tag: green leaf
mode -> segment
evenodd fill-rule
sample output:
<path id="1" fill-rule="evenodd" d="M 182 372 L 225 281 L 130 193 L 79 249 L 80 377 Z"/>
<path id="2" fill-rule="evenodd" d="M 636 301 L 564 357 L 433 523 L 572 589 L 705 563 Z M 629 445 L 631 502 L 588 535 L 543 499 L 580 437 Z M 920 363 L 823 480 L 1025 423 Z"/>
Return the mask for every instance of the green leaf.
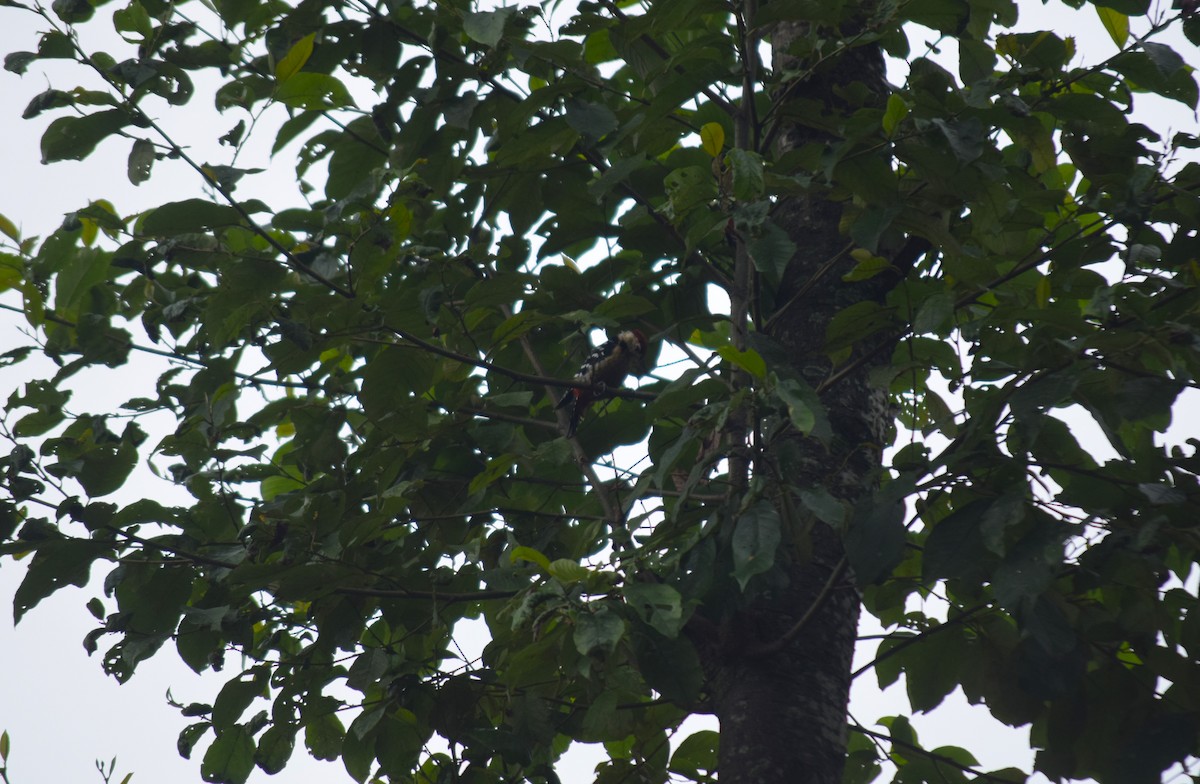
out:
<path id="1" fill-rule="evenodd" d="M 503 36 L 506 20 L 517 10 L 514 6 L 491 11 L 473 12 L 466 15 L 463 21 L 463 32 L 473 40 L 490 47 L 496 47 Z"/>
<path id="2" fill-rule="evenodd" d="M 410 712 L 402 709 L 385 715 L 378 724 L 375 752 L 384 774 L 393 780 L 399 781 L 410 777 L 413 769 L 417 763 L 426 740 L 417 729 L 415 716 Z"/>
<path id="3" fill-rule="evenodd" d="M 557 559 L 546 566 L 546 571 L 553 577 L 563 583 L 569 584 L 586 580 L 590 573 L 587 569 L 575 561 L 568 559 Z"/>
<path id="4" fill-rule="evenodd" d="M 298 72 L 279 84 L 273 96 L 276 101 L 297 109 L 318 110 L 353 107 L 355 102 L 344 84 L 333 75 L 311 72 Z"/>
<path id="5" fill-rule="evenodd" d="M 216 739 L 206 752 L 201 767 L 201 774 L 204 781 L 214 784 L 243 784 L 253 769 L 254 765 L 255 745 L 253 739 L 244 727 L 239 725 L 220 731 Z"/>
<path id="6" fill-rule="evenodd" d="M 538 565 L 543 572 L 549 573 L 551 564 L 548 558 L 541 552 L 533 548 L 525 546 L 518 546 L 512 549 L 510 556 L 510 563 L 516 563 L 519 561 L 527 561 Z"/>
<path id="7" fill-rule="evenodd" d="M 605 691 L 598 696 L 588 708 L 582 723 L 582 730 L 580 739 L 586 742 L 600 742 L 615 737 L 621 737 L 628 734 L 629 721 L 617 708 L 619 694 L 614 691 Z"/>
<path id="8" fill-rule="evenodd" d="M 567 123 L 584 137 L 592 142 L 599 141 L 617 128 L 619 123 L 617 118 L 613 111 L 603 104 L 586 102 L 573 99 L 565 102 L 565 115 Z"/>
<path id="9" fill-rule="evenodd" d="M 65 160 L 82 160 L 94 151 L 99 142 L 130 124 L 130 119 L 126 111 L 113 109 L 79 117 L 75 116 L 60 117 L 51 122 L 41 137 L 42 164 Z"/>
<path id="10" fill-rule="evenodd" d="M 11 72 L 22 76 L 27 70 L 29 65 L 38 59 L 38 54 L 33 52 L 21 51 L 15 51 L 5 55 L 4 62 L 4 69 Z"/>
<path id="11" fill-rule="evenodd" d="M 322 111 L 313 110 L 298 113 L 281 124 L 271 150 L 272 154 L 278 153 L 301 133 L 313 124 L 316 120 L 322 116 Z"/>
<path id="12" fill-rule="evenodd" d="M 1095 9 L 1104 27 L 1118 48 L 1123 49 L 1129 38 L 1129 20 L 1128 16 L 1114 9 L 1101 5 L 1096 5 Z"/>
<path id="13" fill-rule="evenodd" d="M 681 742 L 672 754 L 669 768 L 671 772 L 693 780 L 700 780 L 701 772 L 708 774 L 716 772 L 719 749 L 719 733 L 713 730 L 700 730 L 690 735 Z"/>
<path id="14" fill-rule="evenodd" d="M 826 335 L 826 350 L 832 353 L 851 346 L 880 332 L 892 324 L 894 315 L 893 309 L 871 301 L 862 301 L 853 304 L 834 315 L 827 328 Z"/>
<path id="15" fill-rule="evenodd" d="M 1003 562 L 994 571 L 994 589 L 997 601 L 1004 606 L 1014 610 L 1024 605 L 1025 601 L 1037 596 L 1047 589 L 1054 578 L 1053 566 L 1062 560 L 1062 546 L 1053 535 L 1054 526 L 1048 523 L 1042 531 L 1027 536 L 1007 552 Z"/>
<path id="16" fill-rule="evenodd" d="M 93 4 L 87 0 L 54 0 L 52 7 L 55 14 L 64 22 L 71 25 L 88 21 L 94 14 Z"/>
<path id="17" fill-rule="evenodd" d="M 126 8 L 117 10 L 113 14 L 114 27 L 117 31 L 138 33 L 142 40 L 149 38 L 153 35 L 153 26 L 149 15 L 141 3 L 134 0 Z"/>
<path id="18" fill-rule="evenodd" d="M 969 16 L 971 6 L 958 0 L 910 0 L 904 7 L 905 14 L 909 20 L 951 36 L 957 37 L 964 32 Z"/>
<path id="19" fill-rule="evenodd" d="M 665 638 L 646 627 L 634 628 L 632 636 L 633 648 L 639 670 L 647 685 L 667 699 L 681 705 L 694 704 L 699 697 L 705 681 L 702 665 L 695 647 L 686 635 L 680 634 L 673 638 Z"/>
<path id="20" fill-rule="evenodd" d="M 699 205 L 706 203 L 717 194 L 711 176 L 700 166 L 688 166 L 672 170 L 665 176 L 663 184 L 669 198 L 672 213 L 677 219 Z"/>
<path id="21" fill-rule="evenodd" d="M 141 221 L 141 229 L 150 235 L 169 236 L 198 232 L 213 228 L 240 224 L 242 220 L 240 213 L 232 206 L 225 204 L 219 204 L 203 199 L 193 198 L 182 201 L 167 203 L 147 213 Z"/>
<path id="22" fill-rule="evenodd" d="M 486 488 L 509 474 L 517 463 L 516 455 L 505 454 L 488 461 L 486 467 L 472 479 L 468 487 L 468 492 L 474 494 Z"/>
<path id="23" fill-rule="evenodd" d="M 857 262 L 856 266 L 842 277 L 843 281 L 854 282 L 870 279 L 890 268 L 890 263 L 885 259 L 862 249 L 858 249 L 850 253 Z"/>
<path id="24" fill-rule="evenodd" d="M 258 740 L 254 760 L 257 766 L 265 772 L 273 775 L 283 770 L 291 756 L 294 749 L 296 732 L 295 728 L 285 724 L 277 723 L 268 728 Z"/>
<path id="25" fill-rule="evenodd" d="M 794 379 L 782 379 L 775 386 L 775 390 L 779 397 L 786 405 L 789 419 L 794 427 L 801 433 L 807 435 L 812 433 L 817 425 L 817 412 L 812 405 L 817 402 L 815 393 L 800 382 Z"/>
<path id="26" fill-rule="evenodd" d="M 11 239 L 15 242 L 20 242 L 20 233 L 15 224 L 4 215 L 0 214 L 0 232 Z"/>
<path id="27" fill-rule="evenodd" d="M 315 759 L 324 760 L 337 760 L 341 752 L 346 733 L 343 725 L 334 710 L 332 703 L 329 710 L 305 722 L 305 744 L 310 753 Z"/>
<path id="28" fill-rule="evenodd" d="M 597 611 L 584 610 L 575 614 L 575 629 L 573 637 L 576 649 L 584 656 L 607 655 L 613 651 L 625 632 L 625 623 L 618 614 L 606 606 L 601 606 Z"/>
<path id="29" fill-rule="evenodd" d="M 623 588 L 622 592 L 627 602 L 645 622 L 667 638 L 674 638 L 679 634 L 684 621 L 680 594 L 676 589 L 664 584 L 648 583 L 628 583 Z"/>
<path id="30" fill-rule="evenodd" d="M 188 726 L 181 731 L 178 737 L 176 747 L 179 754 L 186 759 L 190 759 L 192 751 L 199 740 L 208 730 L 212 726 L 208 721 L 196 723 Z"/>
<path id="31" fill-rule="evenodd" d="M 800 497 L 803 505 L 816 515 L 818 519 L 839 530 L 844 524 L 846 515 L 846 507 L 823 487 L 817 486 L 800 492 Z"/>
<path id="32" fill-rule="evenodd" d="M 766 363 L 758 353 L 751 348 L 744 351 L 739 351 L 731 345 L 724 345 L 717 348 L 717 354 L 723 359 L 749 373 L 756 378 L 764 378 L 766 374 Z"/>
<path id="33" fill-rule="evenodd" d="M 957 510 L 935 524 L 925 541 L 922 566 L 925 579 L 980 579 L 986 572 L 989 562 L 988 551 L 982 536 L 981 521 L 989 505 L 987 501 L 974 501 Z"/>
<path id="34" fill-rule="evenodd" d="M 888 98 L 884 115 L 881 122 L 885 134 L 890 137 L 893 136 L 895 131 L 898 126 L 909 113 L 909 109 L 905 100 L 897 93 L 892 93 Z"/>
<path id="35" fill-rule="evenodd" d="M 899 656 L 903 658 L 907 693 L 912 709 L 921 712 L 929 712 L 936 708 L 959 684 L 962 668 L 971 666 L 970 652 L 960 626 L 932 627 L 920 642 L 909 647 Z"/>
<path id="36" fill-rule="evenodd" d="M 222 688 L 213 704 L 212 721 L 215 728 L 220 731 L 233 727 L 240 719 L 242 715 L 255 699 L 263 694 L 265 684 L 262 669 L 251 673 L 248 680 L 243 677 L 228 681 Z"/>
<path id="37" fill-rule="evenodd" d="M 768 501 L 758 501 L 738 518 L 732 539 L 734 575 L 743 590 L 753 576 L 763 573 L 773 566 L 781 536 L 781 528 L 778 512 Z"/>
<path id="38" fill-rule="evenodd" d="M 782 279 L 783 275 L 796 252 L 796 246 L 786 232 L 771 220 L 763 225 L 761 233 L 749 240 L 747 247 L 756 269 L 766 277 L 769 282 L 776 284 Z"/>
<path id="39" fill-rule="evenodd" d="M 27 106 L 22 115 L 22 119 L 31 119 L 38 116 L 48 110 L 76 105 L 76 97 L 69 93 L 54 89 L 49 89 L 34 97 Z"/>
<path id="40" fill-rule="evenodd" d="M 764 163 L 762 157 L 756 153 L 736 148 L 728 152 L 725 159 L 733 171 L 733 197 L 740 202 L 750 202 L 758 200 L 765 192 L 764 175 Z"/>
<path id="41" fill-rule="evenodd" d="M 871 584 L 887 576 L 903 557 L 906 538 L 904 523 L 904 506 L 888 497 L 884 492 L 875 497 L 866 498 L 857 504 L 844 536 L 846 554 L 859 586 Z"/>
<path id="42" fill-rule="evenodd" d="M 369 182 L 375 171 L 383 167 L 387 160 L 386 154 L 380 149 L 383 144 L 378 132 L 370 118 L 360 118 L 348 123 L 345 134 L 340 134 L 333 148 L 329 163 L 329 176 L 325 186 L 326 194 L 333 199 L 345 199 L 362 187 L 364 182 Z"/>
<path id="43" fill-rule="evenodd" d="M 316 35 L 315 31 L 305 36 L 295 43 L 288 52 L 277 64 L 275 68 L 275 77 L 280 82 L 286 81 L 302 69 L 312 55 Z"/>
<path id="44" fill-rule="evenodd" d="M 724 147 L 725 134 L 724 128 L 720 123 L 714 122 L 704 123 L 700 130 L 700 134 L 702 147 L 711 157 L 715 158 L 720 155 Z"/>
<path id="45" fill-rule="evenodd" d="M 26 613 L 51 594 L 68 585 L 84 586 L 89 578 L 91 565 L 103 555 L 103 548 L 98 543 L 86 540 L 64 538 L 39 543 L 23 579 L 13 595 L 14 623 L 18 623 Z"/>
<path id="46" fill-rule="evenodd" d="M 127 169 L 127 176 L 132 184 L 138 185 L 150 179 L 151 169 L 156 157 L 154 144 L 146 139 L 139 138 L 134 141 L 128 160 Z"/>
<path id="47" fill-rule="evenodd" d="M 376 728 L 383 713 L 381 708 L 362 712 L 352 723 L 345 737 L 341 754 L 343 764 L 347 772 L 356 782 L 365 782 L 375 761 Z"/>

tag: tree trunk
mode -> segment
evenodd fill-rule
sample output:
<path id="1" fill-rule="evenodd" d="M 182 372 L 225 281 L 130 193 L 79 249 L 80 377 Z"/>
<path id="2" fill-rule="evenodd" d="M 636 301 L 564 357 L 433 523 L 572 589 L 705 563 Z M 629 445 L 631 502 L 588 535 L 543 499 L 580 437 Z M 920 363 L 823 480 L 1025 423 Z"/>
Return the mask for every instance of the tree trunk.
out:
<path id="1" fill-rule="evenodd" d="M 840 533 L 816 520 L 809 527 L 812 554 L 802 558 L 781 548 L 779 558 L 787 558 L 788 585 L 758 598 L 731 623 L 720 651 L 705 656 L 715 711 L 721 724 L 720 773 L 722 784 L 793 782 L 839 784 L 845 760 L 848 695 L 860 600 L 844 558 Z M 773 220 L 786 230 L 798 248 L 775 295 L 775 303 L 789 303 L 784 312 L 762 314 L 771 321 L 767 335 L 782 345 L 797 371 L 816 389 L 833 370 L 824 350 L 825 330 L 834 314 L 855 302 L 881 297 L 880 282 L 846 283 L 841 279 L 852 263 L 843 251 L 848 239 L 838 230 L 843 207 L 816 194 L 778 204 Z M 830 443 L 797 436 L 790 446 L 788 482 L 797 487 L 822 487 L 851 508 L 876 485 L 882 450 L 891 421 L 885 391 L 872 388 L 867 379 L 872 368 L 890 359 L 890 351 L 880 350 L 822 396 L 834 432 Z M 833 113 L 843 108 L 834 88 L 861 81 L 876 98 L 885 94 L 882 57 L 875 45 L 850 49 L 833 59 L 830 67 L 791 87 L 786 100 L 816 101 Z M 806 30 L 797 24 L 776 26 L 771 35 L 776 73 L 792 65 L 786 52 Z M 775 151 L 780 154 L 822 137 L 818 132 L 794 123 L 779 133 Z"/>

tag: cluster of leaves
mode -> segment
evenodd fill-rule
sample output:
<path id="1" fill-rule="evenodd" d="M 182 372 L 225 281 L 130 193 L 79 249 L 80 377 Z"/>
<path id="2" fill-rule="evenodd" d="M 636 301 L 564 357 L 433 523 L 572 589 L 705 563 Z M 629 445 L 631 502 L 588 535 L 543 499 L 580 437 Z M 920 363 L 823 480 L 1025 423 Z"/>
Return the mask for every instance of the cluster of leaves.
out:
<path id="1" fill-rule="evenodd" d="M 1200 144 L 1184 134 L 1167 145 L 1129 116 L 1136 95 L 1151 92 L 1196 108 L 1191 69 L 1166 45 L 1128 34 L 1145 4 L 1115 0 L 1099 9 L 1121 52 L 1096 66 L 1074 67 L 1074 43 L 1053 33 L 995 33 L 1016 22 L 1016 5 L 1004 1 L 879 3 L 867 17 L 841 5 L 771 3 L 753 23 L 721 1 L 584 2 L 564 20 L 533 7 L 481 11 L 466 3 L 213 0 L 211 4 L 132 0 L 111 16 L 128 52 L 83 51 L 75 32 L 104 1 L 60 0 L 52 5 L 1 3 L 45 21 L 36 51 L 9 53 L 4 67 L 18 74 L 45 59 L 77 60 L 100 88 L 47 89 L 24 114 L 58 113 L 41 139 L 45 163 L 129 147 L 128 179 L 145 184 L 165 160 L 186 162 L 209 193 L 128 216 L 103 200 L 81 207 L 40 243 L 0 221 L 14 252 L 0 255 L 0 285 L 17 293 L 58 372 L 11 395 L 13 450 L 1 461 L 0 554 L 33 554 L 15 601 L 17 619 L 56 589 L 86 583 L 96 563 L 111 563 L 87 644 L 120 680 L 169 642 L 192 670 L 222 669 L 231 650 L 248 660 L 210 703 L 179 706 L 197 720 L 179 739 L 185 757 L 204 739 L 204 778 L 241 783 L 254 767 L 281 771 L 300 738 L 315 758 L 340 759 L 355 780 L 555 780 L 554 764 L 572 741 L 606 743 L 596 781 L 713 780 L 718 738 L 704 730 L 670 747 L 671 734 L 706 699 L 701 660 L 684 627 L 697 614 L 720 619 L 778 582 L 777 553 L 802 550 L 811 520 L 840 530 L 868 609 L 891 629 L 873 668 L 885 686 L 904 674 L 913 709 L 932 710 L 956 687 L 1009 725 L 1032 725 L 1038 769 L 1050 776 L 1145 782 L 1195 750 L 1200 714 L 1200 611 L 1195 594 L 1163 582 L 1188 579 L 1198 558 L 1196 451 L 1161 445 L 1179 392 L 1196 384 L 1200 321 L 1196 236 L 1200 167 L 1168 167 L 1174 150 Z M 714 442 L 735 412 L 753 410 L 761 433 L 836 437 L 822 404 L 867 345 L 896 347 L 877 383 L 893 393 L 904 426 L 925 436 L 900 450 L 874 499 L 856 506 L 823 487 L 764 471 L 735 497 Z M 776 291 L 797 249 L 774 208 L 799 196 L 838 203 L 850 248 L 834 272 L 850 284 L 897 272 L 888 249 L 917 236 L 931 249 L 883 299 L 854 302 L 827 325 L 826 354 L 842 367 L 814 390 L 769 335 Z M 648 386 L 654 401 L 614 397 L 568 441 L 553 420 L 554 379 L 570 375 L 589 332 L 632 325 L 684 348 L 691 364 Z M 172 111 L 193 99 L 195 73 L 221 80 L 212 94 L 233 152 L 273 127 L 273 155 L 295 147 L 297 192 L 274 204 L 239 194 L 262 170 L 194 159 L 172 130 Z M 907 720 L 896 716 L 850 745 L 850 776 L 868 781 L 879 773 L 881 739 L 903 781 L 961 779 L 976 763 L 963 749 L 922 750 Z M 136 350 L 176 361 L 121 413 L 73 411 L 70 382 L 80 372 L 125 366 Z M 878 106 L 861 83 L 845 83 L 835 107 L 795 90 L 870 45 L 909 61 L 909 80 Z M 757 275 L 756 334 L 741 346 L 728 316 L 709 311 L 707 291 L 731 280 L 730 236 L 747 247 Z M 809 29 L 789 53 L 805 72 L 750 68 L 761 26 L 800 21 Z M 109 501 L 151 454 L 190 500 Z M 1118 456 L 1102 463 L 1081 447 L 1055 410 L 1080 405 L 1099 425 Z M 958 39 L 959 72 L 908 50 L 909 21 Z M 596 468 L 589 458 L 648 437 L 649 469 Z M 776 157 L 772 141 L 796 122 L 828 135 Z M 152 443 L 137 418 L 164 411 L 176 427 Z M 913 596 L 944 598 L 949 613 L 914 611 Z M 459 636 L 483 625 L 489 640 L 477 656 Z M 1116 257 L 1125 272 L 1102 276 L 1094 267 Z M 938 390 L 940 378 L 962 399 L 959 412 Z M 903 500 L 913 499 L 919 524 L 904 525 Z M 558 259 L 593 255 L 586 271 Z"/>

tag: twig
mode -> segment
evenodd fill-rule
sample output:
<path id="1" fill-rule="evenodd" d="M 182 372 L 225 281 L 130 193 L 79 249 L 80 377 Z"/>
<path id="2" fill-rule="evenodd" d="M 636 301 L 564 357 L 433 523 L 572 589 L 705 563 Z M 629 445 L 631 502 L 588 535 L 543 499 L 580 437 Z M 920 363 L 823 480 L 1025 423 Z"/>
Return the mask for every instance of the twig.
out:
<path id="1" fill-rule="evenodd" d="M 484 360 L 447 349 L 417 337 L 399 328 L 387 326 L 383 328 L 415 346 L 435 354 L 499 374 L 515 380 L 533 384 L 540 384 L 558 388 L 580 388 L 579 382 L 540 374 L 540 364 L 536 360 L 536 355 L 531 357 L 535 367 L 539 369 L 539 374 L 529 374 L 507 368 Z M 652 402 L 656 398 L 654 394 L 623 388 L 592 387 L 597 394 Z M 372 342 L 364 337 L 366 342 Z"/>
<path id="2" fill-rule="evenodd" d="M 862 674 L 875 668 L 881 662 L 917 643 L 939 632 L 966 622 L 972 616 L 988 608 L 988 606 L 981 604 L 969 609 L 939 625 L 931 628 L 905 640 L 856 670 L 851 675 L 852 681 Z"/>
<path id="3" fill-rule="evenodd" d="M 752 658 L 760 658 L 777 653 L 803 629 L 825 602 L 844 573 L 848 565 L 847 557 L 843 555 L 830 574 L 820 591 L 797 622 L 778 638 L 767 644 L 748 650 L 746 656 Z"/>
<path id="4" fill-rule="evenodd" d="M 920 746 L 894 737 L 890 735 L 871 730 L 857 723 L 850 723 L 850 729 L 871 738 L 886 741 L 895 746 L 899 746 L 935 762 L 948 765 L 977 778 L 1002 784 L 1013 784 L 1012 779 L 1004 778 L 985 772 L 959 762 L 949 757 L 936 752 L 927 750 Z"/>

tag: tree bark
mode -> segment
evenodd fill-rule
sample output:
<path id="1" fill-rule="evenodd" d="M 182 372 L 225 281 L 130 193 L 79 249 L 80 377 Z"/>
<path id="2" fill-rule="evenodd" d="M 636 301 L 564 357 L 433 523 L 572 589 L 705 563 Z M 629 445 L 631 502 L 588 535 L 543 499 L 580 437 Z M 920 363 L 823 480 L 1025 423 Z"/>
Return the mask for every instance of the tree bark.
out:
<path id="1" fill-rule="evenodd" d="M 850 570 L 845 565 L 841 533 L 814 519 L 808 526 L 811 550 L 806 558 L 780 548 L 787 575 L 787 585 L 758 597 L 727 625 L 724 644 L 704 655 L 715 712 L 721 724 L 719 765 L 722 784 L 793 782 L 840 784 L 845 760 L 848 694 L 860 603 Z M 773 217 L 798 247 L 773 300 L 788 304 L 786 310 L 770 315 L 768 335 L 782 345 L 797 371 L 816 389 L 834 370 L 824 350 L 825 331 L 834 314 L 855 302 L 882 297 L 881 282 L 849 283 L 841 281 L 851 262 L 843 252 L 847 239 L 839 229 L 843 207 L 816 193 L 777 204 Z M 822 486 L 850 508 L 876 486 L 882 450 L 892 419 L 884 390 L 873 388 L 867 380 L 872 368 L 890 359 L 890 351 L 880 350 L 822 395 L 834 434 L 829 443 L 798 436 L 791 438 L 789 465 L 800 470 L 785 477 L 794 487 Z M 781 100 L 818 102 L 834 113 L 844 108 L 835 89 L 860 81 L 877 100 L 886 94 L 882 55 L 874 45 L 845 50 L 826 70 L 810 74 L 802 83 L 789 85 Z M 778 25 L 771 34 L 776 74 L 797 65 L 786 52 L 806 30 L 801 24 Z M 780 154 L 812 141 L 825 141 L 821 133 L 793 122 L 777 135 L 775 153 Z"/>

